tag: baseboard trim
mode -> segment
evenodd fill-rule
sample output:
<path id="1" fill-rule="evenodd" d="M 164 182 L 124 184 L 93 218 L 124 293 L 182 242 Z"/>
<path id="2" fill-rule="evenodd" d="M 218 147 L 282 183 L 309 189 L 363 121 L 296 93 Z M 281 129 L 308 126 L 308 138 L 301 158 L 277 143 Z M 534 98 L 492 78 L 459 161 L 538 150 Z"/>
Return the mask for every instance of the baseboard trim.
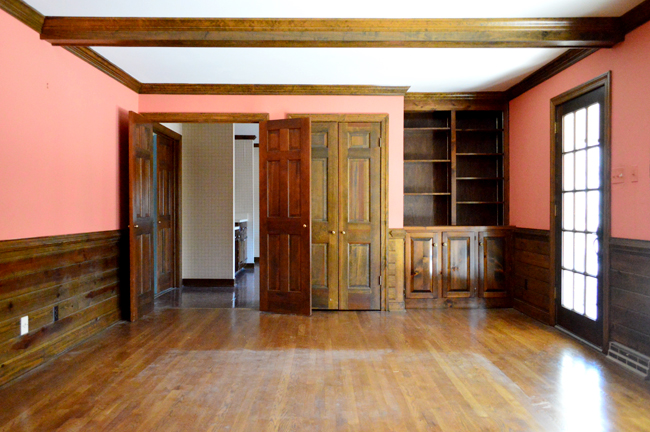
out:
<path id="1" fill-rule="evenodd" d="M 183 279 L 182 282 L 183 286 L 192 287 L 208 287 L 231 286 L 235 285 L 235 279 Z"/>

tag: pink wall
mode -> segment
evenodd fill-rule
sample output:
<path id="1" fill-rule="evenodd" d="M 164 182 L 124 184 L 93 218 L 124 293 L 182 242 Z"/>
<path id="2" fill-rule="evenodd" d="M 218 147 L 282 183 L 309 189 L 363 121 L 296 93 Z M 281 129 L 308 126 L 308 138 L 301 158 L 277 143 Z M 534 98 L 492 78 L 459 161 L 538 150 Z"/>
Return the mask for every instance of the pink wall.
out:
<path id="1" fill-rule="evenodd" d="M 403 96 L 211 96 L 207 95 L 189 96 L 167 95 L 140 95 L 140 112 L 186 112 L 239 113 L 269 113 L 271 119 L 283 119 L 290 113 L 387 113 L 389 118 L 388 177 L 389 184 L 388 193 L 389 213 L 388 222 L 390 228 L 401 228 L 403 224 L 403 120 L 404 100 Z"/>
<path id="2" fill-rule="evenodd" d="M 39 40 L 39 34 L 0 10 L 0 56 L 2 63 L 0 70 L 0 186 L 0 240 L 111 230 L 120 227 L 120 174 L 119 164 L 120 152 L 120 121 L 128 110 L 137 110 L 138 95 L 63 49 Z"/>
<path id="3" fill-rule="evenodd" d="M 612 185 L 612 237 L 650 240 L 650 54 L 650 22 L 627 35 L 624 42 L 611 49 L 603 49 L 510 102 L 510 164 L 511 192 L 510 218 L 511 224 L 527 228 L 550 229 L 550 100 L 560 94 L 611 70 L 612 74 L 612 168 L 624 168 L 626 173 L 625 183 Z M 629 174 L 631 166 L 638 166 L 639 182 L 630 182 Z"/>

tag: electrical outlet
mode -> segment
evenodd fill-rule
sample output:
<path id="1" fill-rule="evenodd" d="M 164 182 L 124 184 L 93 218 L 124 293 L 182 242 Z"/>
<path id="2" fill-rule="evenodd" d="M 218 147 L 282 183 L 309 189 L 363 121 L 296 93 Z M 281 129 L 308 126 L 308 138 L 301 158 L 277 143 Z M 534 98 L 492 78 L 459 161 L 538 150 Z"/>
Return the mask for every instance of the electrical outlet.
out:
<path id="1" fill-rule="evenodd" d="M 53 321 L 55 322 L 59 320 L 59 306 L 57 305 L 55 305 L 53 309 Z"/>
<path id="2" fill-rule="evenodd" d="M 25 316 L 21 318 L 20 324 L 21 324 L 20 328 L 21 332 L 21 336 L 27 334 L 29 331 L 29 320 L 28 316 Z"/>

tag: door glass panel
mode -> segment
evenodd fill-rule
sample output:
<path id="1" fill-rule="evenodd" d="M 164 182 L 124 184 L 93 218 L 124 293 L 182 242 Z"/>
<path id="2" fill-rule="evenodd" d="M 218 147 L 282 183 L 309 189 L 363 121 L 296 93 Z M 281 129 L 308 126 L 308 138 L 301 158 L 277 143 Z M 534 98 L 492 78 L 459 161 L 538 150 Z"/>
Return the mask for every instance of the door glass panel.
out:
<path id="1" fill-rule="evenodd" d="M 600 226 L 600 190 L 592 191 L 587 193 L 587 231 L 592 232 L 597 232 Z"/>
<path id="2" fill-rule="evenodd" d="M 574 270 L 578 272 L 585 272 L 586 237 L 584 233 L 575 233 L 574 242 L 574 253 L 575 251 L 574 260 Z"/>
<path id="3" fill-rule="evenodd" d="M 573 308 L 577 313 L 581 314 L 585 314 L 585 276 L 578 273 L 574 273 L 574 303 Z"/>
<path id="4" fill-rule="evenodd" d="M 574 230 L 574 193 L 565 193 L 563 197 L 563 230 Z"/>
<path id="5" fill-rule="evenodd" d="M 588 108 L 587 120 L 588 124 L 587 142 L 589 147 L 595 146 L 599 145 L 600 135 L 600 104 L 596 103 Z"/>
<path id="6" fill-rule="evenodd" d="M 599 266 L 598 263 L 598 251 L 599 247 L 597 235 L 593 234 L 588 234 L 586 237 L 586 246 L 587 250 L 586 263 L 586 272 L 591 275 L 596 276 L 598 275 Z"/>
<path id="7" fill-rule="evenodd" d="M 574 150 L 574 117 L 575 117 L 573 113 L 569 113 L 568 115 L 564 116 L 563 121 L 563 144 L 564 152 L 569 152 Z"/>
<path id="8" fill-rule="evenodd" d="M 568 309 L 573 309 L 573 285 L 574 273 L 570 271 L 564 270 L 562 272 L 562 306 Z"/>
<path id="9" fill-rule="evenodd" d="M 567 269 L 573 270 L 574 266 L 574 254 L 573 237 L 575 235 L 571 232 L 563 232 L 563 251 L 562 255 L 563 263 L 563 267 Z"/>
<path id="10" fill-rule="evenodd" d="M 586 207 L 586 198 L 587 196 L 586 192 L 577 192 L 575 195 L 575 205 L 574 209 L 575 227 L 575 231 L 585 231 L 586 225 L 587 214 Z"/>
<path id="11" fill-rule="evenodd" d="M 600 170 L 601 166 L 600 147 L 593 147 L 588 150 L 587 165 L 587 187 L 590 189 L 596 189 L 600 187 Z"/>
<path id="12" fill-rule="evenodd" d="M 587 175 L 586 171 L 587 157 L 586 159 L 587 154 L 586 150 L 582 150 L 575 153 L 575 190 L 582 190 L 586 189 L 586 180 Z"/>
<path id="13" fill-rule="evenodd" d="M 569 153 L 564 155 L 563 160 L 563 170 L 564 174 L 563 189 L 565 191 L 572 191 L 574 188 L 574 153 Z"/>
<path id="14" fill-rule="evenodd" d="M 587 277 L 586 280 L 586 315 L 593 320 L 597 320 L 598 316 L 597 298 L 598 292 L 598 282 L 597 278 L 593 277 Z"/>
<path id="15" fill-rule="evenodd" d="M 575 116 L 575 149 L 578 150 L 586 148 L 586 142 L 587 132 L 586 128 L 587 124 L 587 110 L 583 108 L 576 111 Z"/>

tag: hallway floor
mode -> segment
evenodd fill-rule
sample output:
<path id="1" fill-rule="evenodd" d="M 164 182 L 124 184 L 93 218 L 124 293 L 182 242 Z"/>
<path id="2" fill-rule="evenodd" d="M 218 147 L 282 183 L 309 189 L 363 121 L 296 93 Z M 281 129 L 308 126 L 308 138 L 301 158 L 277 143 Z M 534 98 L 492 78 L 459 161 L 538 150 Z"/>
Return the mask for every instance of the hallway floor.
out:
<path id="1" fill-rule="evenodd" d="M 190 287 L 186 286 L 180 289 L 171 289 L 155 299 L 155 309 L 176 308 L 245 308 L 259 310 L 259 265 L 255 263 L 254 267 L 248 267 L 237 273 L 234 286 L 196 287 Z"/>
<path id="2" fill-rule="evenodd" d="M 356 312 L 317 312 L 311 317 L 273 315 L 248 309 L 193 309 L 165 308 L 135 323 L 121 322 L 57 358 L 0 389 L 0 431 L 374 431 L 579 431 L 650 431 L 650 385 L 609 363 L 602 355 L 512 309 L 490 310 L 410 310 L 404 313 Z"/>

